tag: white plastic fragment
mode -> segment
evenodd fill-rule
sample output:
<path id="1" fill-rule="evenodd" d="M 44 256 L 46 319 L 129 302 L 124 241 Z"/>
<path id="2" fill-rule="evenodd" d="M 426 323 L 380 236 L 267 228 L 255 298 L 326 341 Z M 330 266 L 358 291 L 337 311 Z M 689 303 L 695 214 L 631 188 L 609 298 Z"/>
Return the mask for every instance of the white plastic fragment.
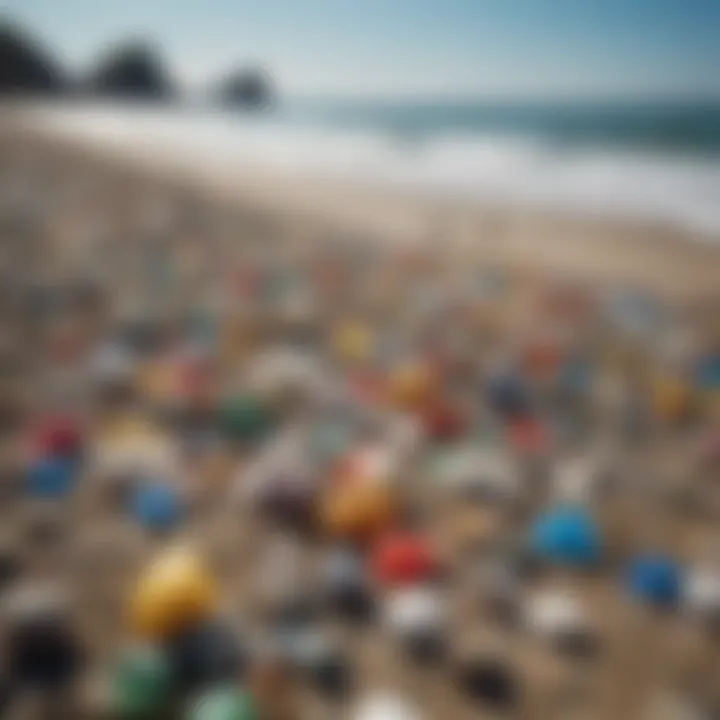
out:
<path id="1" fill-rule="evenodd" d="M 420 720 L 420 714 L 401 697 L 390 693 L 378 693 L 361 699 L 351 716 L 352 720 Z"/>

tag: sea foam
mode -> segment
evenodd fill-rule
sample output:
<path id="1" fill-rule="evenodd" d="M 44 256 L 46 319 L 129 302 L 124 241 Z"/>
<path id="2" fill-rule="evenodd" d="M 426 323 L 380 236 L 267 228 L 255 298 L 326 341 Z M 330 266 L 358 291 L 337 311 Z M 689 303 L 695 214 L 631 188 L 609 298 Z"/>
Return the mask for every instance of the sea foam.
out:
<path id="1" fill-rule="evenodd" d="M 176 162 L 206 173 L 263 165 L 293 176 L 396 186 L 406 190 L 503 203 L 516 203 L 671 223 L 711 237 L 720 233 L 720 159 L 626 149 L 622 150 L 589 146 L 560 146 L 529 136 L 440 132 L 418 138 L 370 129 L 355 129 L 282 122 L 266 116 L 242 115 L 198 109 L 175 110 L 83 105 L 35 111 L 44 128 L 57 134 L 113 150 Z"/>

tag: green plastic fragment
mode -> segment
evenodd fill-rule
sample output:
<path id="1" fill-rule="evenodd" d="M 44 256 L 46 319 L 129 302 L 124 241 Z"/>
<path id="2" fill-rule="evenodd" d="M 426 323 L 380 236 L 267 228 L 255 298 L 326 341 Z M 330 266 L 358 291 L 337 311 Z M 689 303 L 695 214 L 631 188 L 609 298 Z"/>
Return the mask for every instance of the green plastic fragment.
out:
<path id="1" fill-rule="evenodd" d="M 138 646 L 127 651 L 120 659 L 115 669 L 111 684 L 110 702 L 114 715 L 123 718 L 147 718 L 158 712 L 168 701 L 171 688 L 171 674 L 167 658 L 160 650 L 151 646 Z"/>

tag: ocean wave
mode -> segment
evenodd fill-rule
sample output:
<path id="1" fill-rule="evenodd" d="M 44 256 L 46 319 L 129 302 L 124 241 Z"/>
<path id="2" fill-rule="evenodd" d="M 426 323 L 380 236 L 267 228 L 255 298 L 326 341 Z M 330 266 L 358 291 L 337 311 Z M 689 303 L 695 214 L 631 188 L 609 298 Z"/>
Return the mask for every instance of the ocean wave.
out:
<path id="1" fill-rule="evenodd" d="M 355 129 L 292 124 L 263 116 L 252 117 L 195 110 L 176 111 L 84 106 L 50 110 L 43 113 L 43 124 L 61 133 L 106 146 L 152 154 L 162 154 L 209 171 L 220 166 L 264 164 L 288 173 L 356 182 L 391 185 L 411 190 L 489 201 L 528 204 L 668 222 L 714 236 L 720 232 L 720 159 L 596 146 L 563 146 L 529 135 L 437 132 L 405 136 L 369 128 Z"/>

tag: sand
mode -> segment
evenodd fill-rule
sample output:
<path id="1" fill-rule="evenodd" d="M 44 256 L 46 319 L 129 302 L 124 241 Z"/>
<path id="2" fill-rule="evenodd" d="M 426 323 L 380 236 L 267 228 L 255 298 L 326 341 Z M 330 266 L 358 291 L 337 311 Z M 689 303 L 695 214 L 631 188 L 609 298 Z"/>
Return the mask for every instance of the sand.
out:
<path id="1" fill-rule="evenodd" d="M 688 307 L 714 310 L 720 302 L 720 238 L 699 237 L 681 229 L 577 215 L 560 215 L 528 209 L 477 205 L 344 184 L 331 186 L 318 180 L 303 182 L 258 168 L 211 167 L 189 167 L 179 158 L 60 141 L 42 130 L 41 123 L 24 121 L 19 127 L 16 117 L 0 128 L 0 153 L 47 170 L 49 193 L 56 192 L 65 175 L 99 180 L 81 187 L 74 213 L 60 213 L 37 252 L 37 274 L 57 272 L 65 263 L 71 268 L 80 253 L 92 251 L 92 217 L 102 213 L 115 218 L 114 232 L 129 235 L 146 221 L 147 202 L 167 195 L 203 217 L 196 232 L 214 223 L 231 237 L 237 228 L 238 242 L 247 231 L 284 238 L 284 247 L 314 243 L 320 238 L 339 243 L 349 239 L 391 247 L 429 243 L 441 252 L 449 280 L 469 260 L 505 270 L 529 281 L 548 275 L 584 285 L 633 283 Z M 553 718 L 644 720 L 649 696 L 666 677 L 712 687 L 718 652 L 700 641 L 699 649 L 671 657 L 677 646 L 674 621 L 637 612 L 613 592 L 588 579 L 568 579 L 588 601 L 606 633 L 609 651 L 601 670 L 586 681 L 580 669 L 557 660 L 537 642 L 498 631 L 492 624 L 474 623 L 469 633 L 463 594 L 458 594 L 452 629 L 456 642 L 469 642 L 475 633 L 480 646 L 500 646 L 514 659 L 529 684 L 523 708 L 511 717 L 543 720 Z M 442 671 L 410 671 L 383 630 L 353 635 L 348 639 L 357 665 L 360 688 L 390 686 L 412 697 L 428 720 L 493 717 L 460 698 Z M 248 573 L 258 546 L 268 539 L 269 529 L 250 516 L 225 512 L 211 497 L 208 510 L 193 528 L 219 558 L 234 548 L 227 573 L 228 602 L 234 609 L 248 602 Z M 153 543 L 141 541 L 142 551 L 129 557 L 125 585 L 87 588 L 86 607 L 96 604 L 98 625 L 85 630 L 98 657 L 111 657 L 122 634 L 120 595 Z M 683 524 L 681 528 L 649 521 L 641 534 L 672 537 L 681 554 L 716 537 L 712 522 Z M 343 713 L 312 699 L 303 719 L 339 718 Z M 657 445 L 635 460 L 648 471 L 668 467 Z M 104 530 L 106 519 L 79 507 L 78 523 Z M 122 269 L 107 261 L 108 283 L 130 295 L 131 289 L 123 286 Z M 457 517 L 451 507 L 438 508 L 437 524 L 452 528 Z M 680 465 L 675 474 L 683 474 L 679 442 L 674 441 L 663 450 Z M 625 533 L 633 535 L 638 521 L 626 513 L 617 520 Z M 233 457 L 219 473 L 228 483 L 227 467 L 234 468 L 238 459 Z M 88 206 L 88 217 L 78 217 L 77 207 Z M 103 603 L 114 606 L 106 613 L 99 607 Z M 652 710 L 647 720 L 661 720 Z"/>
<path id="2" fill-rule="evenodd" d="M 181 147 L 174 153 L 144 145 L 129 147 L 91 138 L 64 135 L 62 144 L 93 158 L 107 157 L 131 171 L 138 171 L 198 191 L 211 201 L 241 204 L 272 215 L 276 222 L 292 227 L 292 232 L 308 235 L 319 231 L 354 236 L 361 234 L 366 242 L 414 243 L 419 242 L 441 243 L 446 253 L 464 257 L 466 252 L 488 264 L 571 277 L 577 280 L 636 284 L 658 292 L 692 300 L 716 297 L 720 275 L 720 237 L 665 224 L 573 212 L 560 213 L 528 207 L 491 205 L 478 198 L 476 202 L 416 193 L 392 187 L 369 187 L 349 179 L 343 182 L 284 174 L 265 166 L 229 164 L 220 157 L 198 159 L 184 154 Z M 15 130 L 40 142 L 58 141 L 45 122 L 43 113 L 12 115 L 9 121 Z"/>

